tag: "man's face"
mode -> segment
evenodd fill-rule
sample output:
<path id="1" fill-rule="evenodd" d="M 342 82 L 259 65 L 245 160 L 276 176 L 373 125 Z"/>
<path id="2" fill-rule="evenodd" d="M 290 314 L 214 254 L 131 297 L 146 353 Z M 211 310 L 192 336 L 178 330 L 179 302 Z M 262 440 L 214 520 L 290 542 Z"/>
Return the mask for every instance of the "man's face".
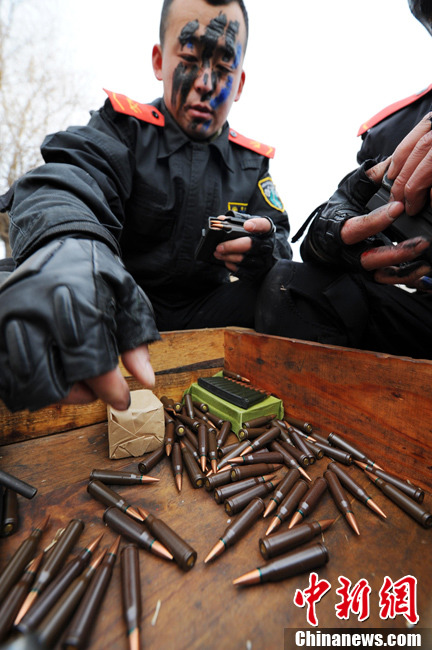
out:
<path id="1" fill-rule="evenodd" d="M 209 138 L 216 133 L 225 122 L 233 102 L 239 99 L 243 87 L 245 75 L 242 69 L 246 38 L 246 29 L 242 12 L 238 4 L 233 2 L 226 6 L 211 6 L 203 0 L 174 0 L 169 11 L 163 51 L 157 44 L 153 50 L 153 65 L 156 77 L 164 82 L 164 99 L 168 109 L 181 128 L 194 140 L 201 140 Z"/>

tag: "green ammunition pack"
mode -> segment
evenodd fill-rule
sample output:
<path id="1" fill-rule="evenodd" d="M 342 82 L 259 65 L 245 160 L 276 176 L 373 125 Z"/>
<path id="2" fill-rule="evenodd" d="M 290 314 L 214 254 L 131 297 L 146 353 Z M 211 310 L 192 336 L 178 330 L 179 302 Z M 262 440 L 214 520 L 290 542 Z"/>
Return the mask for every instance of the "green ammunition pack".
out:
<path id="1" fill-rule="evenodd" d="M 272 396 L 268 396 L 264 393 L 259 401 L 253 404 L 248 408 L 242 408 L 231 402 L 216 395 L 195 382 L 190 386 L 186 392 L 190 394 L 193 400 L 208 404 L 210 412 L 225 420 L 231 421 L 233 432 L 237 435 L 244 422 L 263 416 L 273 414 L 278 419 L 283 419 L 284 412 L 282 400 Z M 236 399 L 239 396 L 238 387 L 242 389 L 243 396 L 246 401 L 249 395 L 255 397 L 256 389 L 248 386 L 241 386 L 237 383 L 234 383 L 237 392 Z M 214 377 L 223 377 L 222 372 L 215 374 Z"/>

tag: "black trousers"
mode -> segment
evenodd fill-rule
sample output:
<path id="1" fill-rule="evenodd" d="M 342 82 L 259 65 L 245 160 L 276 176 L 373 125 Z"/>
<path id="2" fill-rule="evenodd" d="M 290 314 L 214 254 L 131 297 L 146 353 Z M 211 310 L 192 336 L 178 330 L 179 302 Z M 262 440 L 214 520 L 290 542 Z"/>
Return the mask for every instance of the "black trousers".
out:
<path id="1" fill-rule="evenodd" d="M 409 292 L 398 287 L 379 284 L 360 273 L 344 273 L 323 267 L 288 261 L 280 261 L 272 269 L 262 283 L 257 302 L 255 329 L 260 332 L 294 338 L 418 358 L 432 359 L 432 295 L 420 292 Z"/>
<path id="2" fill-rule="evenodd" d="M 162 292 L 148 295 L 155 311 L 156 321 L 157 326 L 160 331 L 208 328 L 215 327 L 235 326 L 253 328 L 255 320 L 255 311 L 258 289 L 258 285 L 239 280 L 223 284 L 211 289 L 206 292 L 195 296 L 191 290 L 191 297 L 184 296 L 164 296 Z"/>

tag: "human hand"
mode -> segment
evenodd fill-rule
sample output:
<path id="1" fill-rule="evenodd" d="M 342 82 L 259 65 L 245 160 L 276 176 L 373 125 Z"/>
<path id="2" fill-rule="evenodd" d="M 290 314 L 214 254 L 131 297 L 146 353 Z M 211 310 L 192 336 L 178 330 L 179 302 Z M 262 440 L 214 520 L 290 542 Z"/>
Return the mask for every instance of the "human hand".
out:
<path id="1" fill-rule="evenodd" d="M 431 128 L 432 112 L 426 115 L 421 121 L 400 143 L 391 157 L 391 161 L 386 176 L 393 181 L 391 196 L 391 200 L 404 201 L 406 213 L 411 216 L 417 214 L 431 197 L 432 177 L 432 132 Z"/>
<path id="2" fill-rule="evenodd" d="M 34 410 L 67 399 L 68 403 L 78 403 L 100 397 L 107 400 L 120 409 L 128 408 L 129 400 L 125 384 L 117 365 L 120 351 L 128 370 L 148 384 L 155 380 L 149 367 L 148 352 L 143 344 L 159 339 L 151 305 L 145 295 L 124 268 L 121 262 L 104 243 L 92 240 L 68 238 L 54 241 L 37 251 L 18 267 L 0 287 L 0 326 L 4 335 L 0 340 L 0 396 L 11 410 L 29 409 Z"/>
<path id="3" fill-rule="evenodd" d="M 361 254 L 360 259 L 361 266 L 364 270 L 373 272 L 375 281 L 385 284 L 404 284 L 409 287 L 420 288 L 420 278 L 430 272 L 431 268 L 425 261 L 415 259 L 429 247 L 430 242 L 423 238 L 417 237 L 394 245 L 382 246 L 371 248 Z M 385 230 L 404 210 L 404 203 L 396 201 L 387 204 L 365 215 L 353 217 L 345 222 L 341 230 L 341 239 L 345 245 L 354 245 Z"/>
<path id="4" fill-rule="evenodd" d="M 127 383 L 120 370 L 119 366 L 97 377 L 89 378 L 72 386 L 69 394 L 59 403 L 66 404 L 87 404 L 99 398 L 117 410 L 126 410 L 130 403 L 130 392 Z M 147 388 L 152 388 L 155 383 L 155 376 L 150 361 L 148 345 L 141 345 L 134 349 L 124 352 L 121 356 L 122 362 L 131 375 Z"/>
<path id="5" fill-rule="evenodd" d="M 248 253 L 252 252 L 254 242 L 264 244 L 264 249 L 269 248 L 267 244 L 270 237 L 274 231 L 274 226 L 271 220 L 265 217 L 252 217 L 244 222 L 244 230 L 252 235 L 250 236 L 241 237 L 223 242 L 216 247 L 214 254 L 215 258 L 223 262 L 228 269 L 234 273 L 237 273 L 241 264 L 245 261 Z M 271 243 L 271 250 L 273 250 L 273 243 Z M 224 219 L 223 215 L 217 218 Z M 268 249 L 261 252 L 267 253 Z"/>
<path id="6" fill-rule="evenodd" d="M 431 193 L 432 179 L 432 138 L 431 123 L 432 113 L 429 113 L 400 143 L 391 157 L 369 169 L 366 173 L 370 179 L 376 183 L 380 183 L 386 170 L 388 179 L 393 181 L 390 197 L 391 203 L 363 216 L 353 218 L 346 222 L 341 231 L 342 240 L 347 244 L 354 244 L 387 228 L 395 218 L 401 215 L 403 211 L 412 216 L 418 213 L 423 207 Z M 422 277 L 431 271 L 431 266 L 423 260 L 415 259 L 429 247 L 430 242 L 423 237 L 416 237 L 401 242 L 394 246 L 385 246 L 368 250 L 361 255 L 361 265 L 365 270 L 374 271 L 374 280 L 386 284 L 404 284 L 409 287 L 425 290 L 425 282 L 421 281 Z"/>

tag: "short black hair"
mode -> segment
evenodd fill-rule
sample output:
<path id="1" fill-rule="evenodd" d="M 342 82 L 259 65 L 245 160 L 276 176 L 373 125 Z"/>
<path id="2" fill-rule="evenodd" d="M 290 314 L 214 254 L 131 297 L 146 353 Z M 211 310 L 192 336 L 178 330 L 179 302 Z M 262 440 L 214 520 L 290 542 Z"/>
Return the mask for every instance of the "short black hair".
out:
<path id="1" fill-rule="evenodd" d="M 246 29 L 246 44 L 247 44 L 249 32 L 249 22 L 247 10 L 245 4 L 243 0 L 204 0 L 209 4 L 215 6 L 219 6 L 228 5 L 233 2 L 237 3 L 240 7 L 244 18 Z M 159 33 L 160 43 L 163 49 L 166 29 L 169 11 L 173 0 L 164 0 L 161 13 L 160 26 Z"/>

